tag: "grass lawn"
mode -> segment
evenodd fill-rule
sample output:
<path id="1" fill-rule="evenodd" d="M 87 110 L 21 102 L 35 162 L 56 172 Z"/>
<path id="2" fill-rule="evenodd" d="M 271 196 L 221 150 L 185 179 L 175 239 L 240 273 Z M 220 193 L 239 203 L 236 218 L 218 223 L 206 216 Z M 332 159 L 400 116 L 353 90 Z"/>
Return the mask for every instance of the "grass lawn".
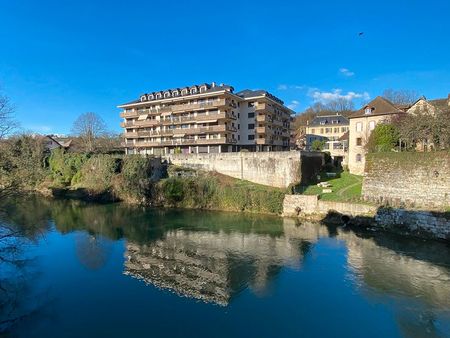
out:
<path id="1" fill-rule="evenodd" d="M 361 201 L 361 195 L 362 183 L 363 179 L 362 176 L 353 175 L 345 171 L 340 173 L 337 173 L 337 177 L 332 178 L 328 177 L 323 172 L 321 175 L 321 182 L 325 181 L 331 184 L 332 193 L 323 193 L 323 188 L 316 185 L 311 185 L 301 188 L 302 194 L 311 195 L 320 195 L 320 200 L 339 201 Z"/>

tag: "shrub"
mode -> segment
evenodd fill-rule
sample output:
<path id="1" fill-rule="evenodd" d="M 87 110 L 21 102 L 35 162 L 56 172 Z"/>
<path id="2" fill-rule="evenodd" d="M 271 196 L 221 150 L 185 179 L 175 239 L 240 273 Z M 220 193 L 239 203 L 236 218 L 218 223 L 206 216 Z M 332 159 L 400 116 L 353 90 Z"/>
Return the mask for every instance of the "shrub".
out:
<path id="1" fill-rule="evenodd" d="M 121 198 L 127 200 L 133 200 L 144 201 L 151 197 L 153 185 L 151 180 L 152 172 L 151 161 L 149 158 L 145 158 L 139 155 L 128 155 L 123 159 L 121 173 L 115 177 L 114 186 L 115 193 Z"/>
<path id="2" fill-rule="evenodd" d="M 77 173 L 81 171 L 82 165 L 88 160 L 88 156 L 85 154 L 69 153 L 65 153 L 63 149 L 56 149 L 52 151 L 49 160 L 49 166 L 52 176 L 57 182 L 62 184 L 67 185 L 71 184 L 73 178 Z"/>
<path id="3" fill-rule="evenodd" d="M 366 150 L 369 152 L 386 152 L 390 151 L 396 147 L 399 141 L 400 134 L 398 128 L 394 124 L 388 123 L 383 123 L 377 125 L 371 134 L 366 145 Z"/>
<path id="4" fill-rule="evenodd" d="M 314 140 L 311 145 L 311 149 L 314 151 L 322 151 L 324 147 L 325 143 L 325 141 L 321 140 Z"/>

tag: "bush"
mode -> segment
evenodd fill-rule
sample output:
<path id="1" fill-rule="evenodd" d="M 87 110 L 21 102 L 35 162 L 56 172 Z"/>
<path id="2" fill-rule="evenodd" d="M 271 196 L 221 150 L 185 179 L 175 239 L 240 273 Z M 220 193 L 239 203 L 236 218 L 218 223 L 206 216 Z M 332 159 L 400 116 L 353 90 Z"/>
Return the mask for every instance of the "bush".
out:
<path id="1" fill-rule="evenodd" d="M 326 142 L 322 140 L 314 140 L 311 145 L 311 150 L 316 151 L 322 151 Z"/>
<path id="2" fill-rule="evenodd" d="M 123 160 L 121 171 L 121 173 L 115 177 L 114 188 L 115 192 L 121 199 L 139 201 L 143 202 L 152 196 L 153 183 L 151 179 L 152 174 L 151 159 L 143 157 L 139 155 L 128 155 Z"/>
<path id="3" fill-rule="evenodd" d="M 383 123 L 377 125 L 371 134 L 366 145 L 366 150 L 371 153 L 376 152 L 388 152 L 394 149 L 398 145 L 400 136 L 398 128 L 394 124 L 388 123 Z"/>
<path id="4" fill-rule="evenodd" d="M 83 165 L 80 171 L 72 177 L 71 186 L 80 185 L 91 190 L 97 191 L 108 190 L 112 187 L 113 176 L 120 172 L 121 164 L 122 159 L 109 155 L 94 155 L 87 160 Z"/>
<path id="5" fill-rule="evenodd" d="M 75 175 L 80 172 L 83 165 L 88 159 L 88 156 L 85 154 L 69 153 L 65 153 L 63 149 L 56 149 L 52 151 L 49 160 L 49 167 L 53 178 L 58 183 L 65 185 L 71 184 L 72 180 Z M 80 178 L 78 174 L 78 179 Z"/>

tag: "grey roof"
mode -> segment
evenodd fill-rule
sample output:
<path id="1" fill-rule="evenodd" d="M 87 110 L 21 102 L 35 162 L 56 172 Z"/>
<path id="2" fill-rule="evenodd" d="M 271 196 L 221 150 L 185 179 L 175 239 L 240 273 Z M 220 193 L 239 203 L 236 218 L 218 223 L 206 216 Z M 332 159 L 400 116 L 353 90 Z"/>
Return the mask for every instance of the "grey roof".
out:
<path id="1" fill-rule="evenodd" d="M 310 126 L 316 126 L 341 125 L 347 125 L 349 124 L 349 120 L 345 117 L 341 115 L 328 115 L 324 116 L 318 116 L 313 119 L 309 125 Z"/>
<path id="2" fill-rule="evenodd" d="M 255 97 L 266 96 L 271 99 L 283 105 L 284 103 L 283 101 L 270 93 L 264 90 L 253 90 L 245 89 L 235 94 L 243 98 L 250 98 Z"/>
<path id="3" fill-rule="evenodd" d="M 170 97 L 186 97 L 186 96 L 199 94 L 199 91 L 195 94 L 190 94 L 190 89 L 194 87 L 198 89 L 203 86 L 206 86 L 206 91 L 203 91 L 202 94 L 220 91 L 226 90 L 232 93 L 235 89 L 233 87 L 225 84 L 219 84 L 213 83 L 209 84 L 205 83 L 177 88 L 168 89 L 152 92 L 142 94 L 138 99 L 123 104 L 121 105 L 126 105 L 157 100 L 164 99 L 164 97 L 157 99 L 156 98 L 150 99 L 149 96 L 151 95 L 156 96 L 156 94 L 160 93 L 162 94 L 166 92 L 170 92 L 171 93 L 176 91 L 180 92 L 184 89 L 188 89 L 189 93 L 185 95 L 173 96 Z M 146 98 L 143 100 L 142 98 Z"/>

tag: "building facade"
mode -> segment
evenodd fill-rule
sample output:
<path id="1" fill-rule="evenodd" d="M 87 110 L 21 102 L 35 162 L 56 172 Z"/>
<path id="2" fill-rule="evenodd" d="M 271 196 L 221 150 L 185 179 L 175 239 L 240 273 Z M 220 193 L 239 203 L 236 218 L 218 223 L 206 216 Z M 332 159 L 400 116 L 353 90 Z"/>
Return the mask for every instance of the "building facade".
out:
<path id="1" fill-rule="evenodd" d="M 284 106 L 284 102 L 264 90 L 245 90 L 235 93 L 233 87 L 227 85 L 211 83 L 172 89 L 144 94 L 137 100 L 118 106 L 123 110 L 120 115 L 123 119 L 121 125 L 124 129 L 124 144 L 126 154 L 142 154 L 163 155 L 173 153 L 214 153 L 238 151 L 245 149 L 252 151 L 275 151 L 290 150 L 290 125 L 292 111 Z"/>
<path id="2" fill-rule="evenodd" d="M 379 123 L 388 122 L 395 116 L 405 113 L 406 108 L 397 106 L 388 100 L 380 96 L 378 96 L 373 100 L 350 116 L 349 117 L 349 147 L 348 166 L 350 173 L 363 176 L 365 167 L 365 156 L 366 152 L 365 147 L 371 133 Z"/>
<path id="3" fill-rule="evenodd" d="M 324 141 L 323 151 L 329 152 L 333 159 L 340 163 L 345 164 L 347 163 L 348 144 L 348 138 L 346 137 L 349 127 L 349 120 L 345 117 L 339 114 L 334 115 L 316 116 L 306 127 L 306 134 L 305 138 L 306 144 L 306 150 L 311 151 L 313 142 L 316 141 Z"/>

